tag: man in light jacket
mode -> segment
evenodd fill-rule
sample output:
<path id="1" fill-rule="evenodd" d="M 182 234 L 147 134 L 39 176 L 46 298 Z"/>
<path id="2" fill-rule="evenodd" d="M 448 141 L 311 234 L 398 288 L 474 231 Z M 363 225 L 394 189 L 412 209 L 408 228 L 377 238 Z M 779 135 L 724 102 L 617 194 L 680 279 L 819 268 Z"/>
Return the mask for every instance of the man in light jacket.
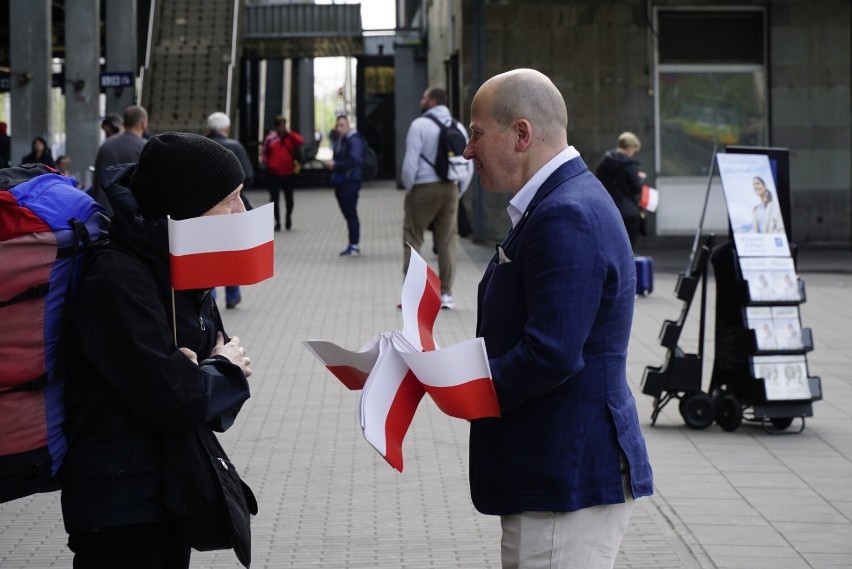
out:
<path id="1" fill-rule="evenodd" d="M 446 309 L 456 308 L 452 293 L 456 262 L 458 205 L 460 195 L 468 188 L 473 171 L 470 163 L 470 175 L 459 185 L 454 182 L 441 180 L 434 167 L 441 129 L 430 117 L 434 117 L 446 126 L 453 125 L 453 119 L 447 106 L 447 96 L 445 90 L 438 88 L 429 88 L 424 92 L 420 102 L 422 115 L 411 122 L 406 138 L 406 150 L 402 166 L 402 181 L 405 191 L 403 237 L 404 256 L 403 273 L 407 271 L 410 253 L 407 242 L 419 255 L 426 229 L 432 224 L 434 231 L 435 248 L 438 255 L 438 266 L 441 283 L 441 308 Z M 456 123 L 457 127 L 468 140 L 467 132 L 461 124 Z"/>

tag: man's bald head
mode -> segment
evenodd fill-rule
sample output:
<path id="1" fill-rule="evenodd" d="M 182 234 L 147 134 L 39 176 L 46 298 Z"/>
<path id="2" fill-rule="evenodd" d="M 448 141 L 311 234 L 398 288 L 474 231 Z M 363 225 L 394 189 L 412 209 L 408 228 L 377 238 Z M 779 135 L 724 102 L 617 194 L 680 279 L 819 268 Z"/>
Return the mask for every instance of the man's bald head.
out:
<path id="1" fill-rule="evenodd" d="M 484 83 L 481 90 L 490 90 L 491 114 L 501 127 L 507 127 L 520 117 L 528 120 L 541 136 L 542 141 L 548 144 L 565 144 L 567 140 L 567 108 L 561 93 L 547 76 L 533 69 L 516 69 L 493 77 Z"/>

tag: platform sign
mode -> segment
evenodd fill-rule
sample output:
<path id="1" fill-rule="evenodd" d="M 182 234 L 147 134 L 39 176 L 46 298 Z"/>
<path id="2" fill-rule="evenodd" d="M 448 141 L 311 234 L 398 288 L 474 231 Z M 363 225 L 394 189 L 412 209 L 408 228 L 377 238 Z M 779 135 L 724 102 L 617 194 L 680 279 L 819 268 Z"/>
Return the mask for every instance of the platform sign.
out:
<path id="1" fill-rule="evenodd" d="M 133 72 L 102 72 L 100 75 L 100 85 L 101 89 L 118 88 L 126 88 L 133 87 L 134 83 L 134 76 Z"/>

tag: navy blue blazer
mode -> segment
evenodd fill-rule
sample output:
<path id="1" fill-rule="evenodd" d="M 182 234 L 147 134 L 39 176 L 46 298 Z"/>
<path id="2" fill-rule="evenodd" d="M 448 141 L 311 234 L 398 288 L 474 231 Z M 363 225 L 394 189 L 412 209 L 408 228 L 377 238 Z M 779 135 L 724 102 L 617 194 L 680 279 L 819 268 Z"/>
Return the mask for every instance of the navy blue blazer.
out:
<path id="1" fill-rule="evenodd" d="M 472 421 L 470 435 L 470 479 L 473 504 L 484 514 L 506 515 L 529 511 L 572 511 L 597 505 L 625 502 L 619 462 L 622 452 L 628 461 L 633 497 L 639 498 L 653 493 L 652 473 L 638 419 L 635 400 L 626 381 L 626 359 L 635 299 L 635 269 L 633 255 L 620 214 L 606 190 L 578 156 L 562 165 L 542 184 L 520 221 L 501 244 L 508 260 L 499 264 L 495 254 L 479 284 L 477 334 L 484 339 L 503 417 Z"/>

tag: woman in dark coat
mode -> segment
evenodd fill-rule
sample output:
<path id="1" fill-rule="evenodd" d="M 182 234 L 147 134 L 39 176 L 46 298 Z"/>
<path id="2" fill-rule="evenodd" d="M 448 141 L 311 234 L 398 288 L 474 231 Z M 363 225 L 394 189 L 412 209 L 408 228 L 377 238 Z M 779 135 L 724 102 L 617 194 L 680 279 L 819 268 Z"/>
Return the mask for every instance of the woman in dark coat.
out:
<path id="1" fill-rule="evenodd" d="M 33 139 L 31 147 L 31 152 L 23 157 L 21 164 L 36 163 L 41 163 L 52 168 L 56 166 L 50 150 L 45 139 L 39 136 Z"/>
<path id="2" fill-rule="evenodd" d="M 596 169 L 595 174 L 610 194 L 619 210 L 627 231 L 631 246 L 635 251 L 635 243 L 639 232 L 641 211 L 639 206 L 645 174 L 638 169 L 639 163 L 632 157 L 642 148 L 639 139 L 632 132 L 624 132 L 619 136 L 616 148 L 607 152 Z"/>

